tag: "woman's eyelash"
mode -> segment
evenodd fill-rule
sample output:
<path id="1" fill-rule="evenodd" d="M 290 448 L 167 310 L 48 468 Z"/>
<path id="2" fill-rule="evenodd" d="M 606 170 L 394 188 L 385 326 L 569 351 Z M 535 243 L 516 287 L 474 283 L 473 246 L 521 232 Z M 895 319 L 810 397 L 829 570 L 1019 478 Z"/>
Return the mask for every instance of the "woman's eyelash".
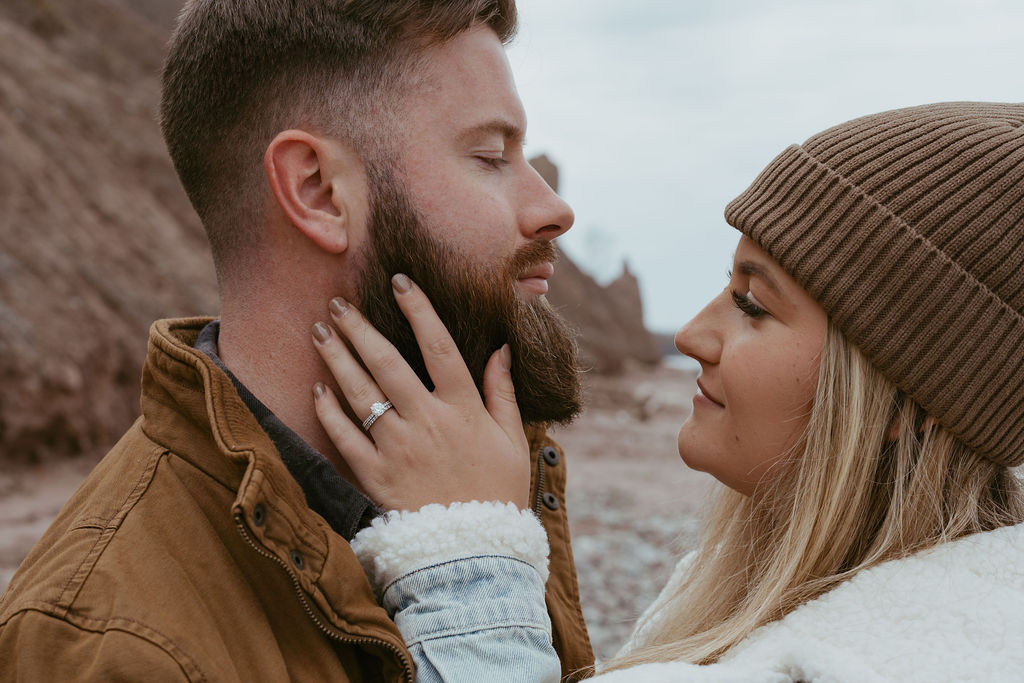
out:
<path id="1" fill-rule="evenodd" d="M 758 318 L 768 313 L 766 310 L 755 304 L 745 295 L 739 293 L 734 290 L 731 292 L 734 303 L 739 310 L 752 318 Z"/>

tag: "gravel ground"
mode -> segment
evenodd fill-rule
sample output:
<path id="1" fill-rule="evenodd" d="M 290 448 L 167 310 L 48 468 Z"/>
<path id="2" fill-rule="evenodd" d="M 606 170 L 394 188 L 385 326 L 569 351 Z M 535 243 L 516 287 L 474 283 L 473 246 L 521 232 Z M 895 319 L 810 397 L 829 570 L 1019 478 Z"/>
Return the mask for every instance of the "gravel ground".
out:
<path id="1" fill-rule="evenodd" d="M 569 473 L 567 501 L 585 619 L 599 660 L 612 656 L 628 637 L 634 621 L 660 590 L 680 554 L 693 546 L 697 527 L 696 516 L 711 479 L 686 469 L 676 451 L 676 433 L 688 413 L 695 385 L 692 372 L 661 367 L 657 370 L 633 369 L 616 378 L 594 376 L 587 379 L 588 409 L 574 424 L 551 431 L 566 450 Z M 0 592 L 6 586 L 18 565 L 93 465 L 93 460 L 81 459 L 35 467 L 0 471 Z"/>

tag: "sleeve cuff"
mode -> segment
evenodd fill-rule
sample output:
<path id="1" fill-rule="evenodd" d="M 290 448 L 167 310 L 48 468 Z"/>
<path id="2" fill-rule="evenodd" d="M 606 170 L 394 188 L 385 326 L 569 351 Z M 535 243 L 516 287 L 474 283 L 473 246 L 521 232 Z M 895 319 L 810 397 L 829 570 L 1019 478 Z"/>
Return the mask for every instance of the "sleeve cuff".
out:
<path id="1" fill-rule="evenodd" d="M 533 565 L 545 583 L 548 577 L 548 547 L 546 534 L 539 520 L 529 510 L 521 510 L 512 503 L 484 502 L 473 501 L 468 503 L 456 502 L 447 506 L 432 504 L 415 511 L 391 511 L 378 518 L 356 535 L 351 544 L 352 548 L 378 593 L 400 577 L 439 563 L 478 556 L 502 556 L 515 558 Z"/>

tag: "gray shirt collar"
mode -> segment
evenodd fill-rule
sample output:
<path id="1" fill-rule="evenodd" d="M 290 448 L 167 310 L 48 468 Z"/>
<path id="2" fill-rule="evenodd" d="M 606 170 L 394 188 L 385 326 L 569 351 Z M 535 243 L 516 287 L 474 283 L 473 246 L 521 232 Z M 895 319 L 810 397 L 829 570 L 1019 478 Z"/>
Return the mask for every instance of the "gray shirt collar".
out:
<path id="1" fill-rule="evenodd" d="M 276 447 L 285 466 L 301 487 L 310 508 L 322 516 L 337 533 L 349 541 L 380 512 L 367 497 L 339 475 L 332 464 L 288 427 L 243 385 L 224 364 L 220 358 L 218 345 L 219 321 L 215 320 L 204 326 L 194 347 L 210 357 L 216 365 L 229 376 L 239 396 Z"/>

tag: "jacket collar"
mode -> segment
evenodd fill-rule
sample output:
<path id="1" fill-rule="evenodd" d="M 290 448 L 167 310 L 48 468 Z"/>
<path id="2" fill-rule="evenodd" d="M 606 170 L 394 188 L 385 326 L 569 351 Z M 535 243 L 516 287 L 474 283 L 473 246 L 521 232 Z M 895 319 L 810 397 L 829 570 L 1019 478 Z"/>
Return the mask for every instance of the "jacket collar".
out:
<path id="1" fill-rule="evenodd" d="M 230 378 L 241 400 L 255 417 L 261 428 L 271 439 L 285 466 L 301 487 L 309 507 L 322 516 L 337 533 L 349 541 L 380 512 L 368 498 L 342 477 L 331 463 L 286 425 L 247 388 L 224 364 L 220 358 L 218 345 L 219 321 L 213 320 L 200 331 L 195 347 L 211 358 L 216 366 Z"/>
<path id="2" fill-rule="evenodd" d="M 282 557 L 287 560 L 298 538 L 305 547 L 305 566 L 317 566 L 327 554 L 329 526 L 309 509 L 300 486 L 285 467 L 271 439 L 239 396 L 230 378 L 211 358 L 194 347 L 202 329 L 210 322 L 209 317 L 156 321 L 151 328 L 147 358 L 143 373 L 142 412 L 142 429 L 154 441 L 237 492 L 234 511 L 237 518 L 251 521 L 255 505 L 274 506 L 276 524 L 251 528 L 252 533 L 260 542 L 279 549 Z"/>

